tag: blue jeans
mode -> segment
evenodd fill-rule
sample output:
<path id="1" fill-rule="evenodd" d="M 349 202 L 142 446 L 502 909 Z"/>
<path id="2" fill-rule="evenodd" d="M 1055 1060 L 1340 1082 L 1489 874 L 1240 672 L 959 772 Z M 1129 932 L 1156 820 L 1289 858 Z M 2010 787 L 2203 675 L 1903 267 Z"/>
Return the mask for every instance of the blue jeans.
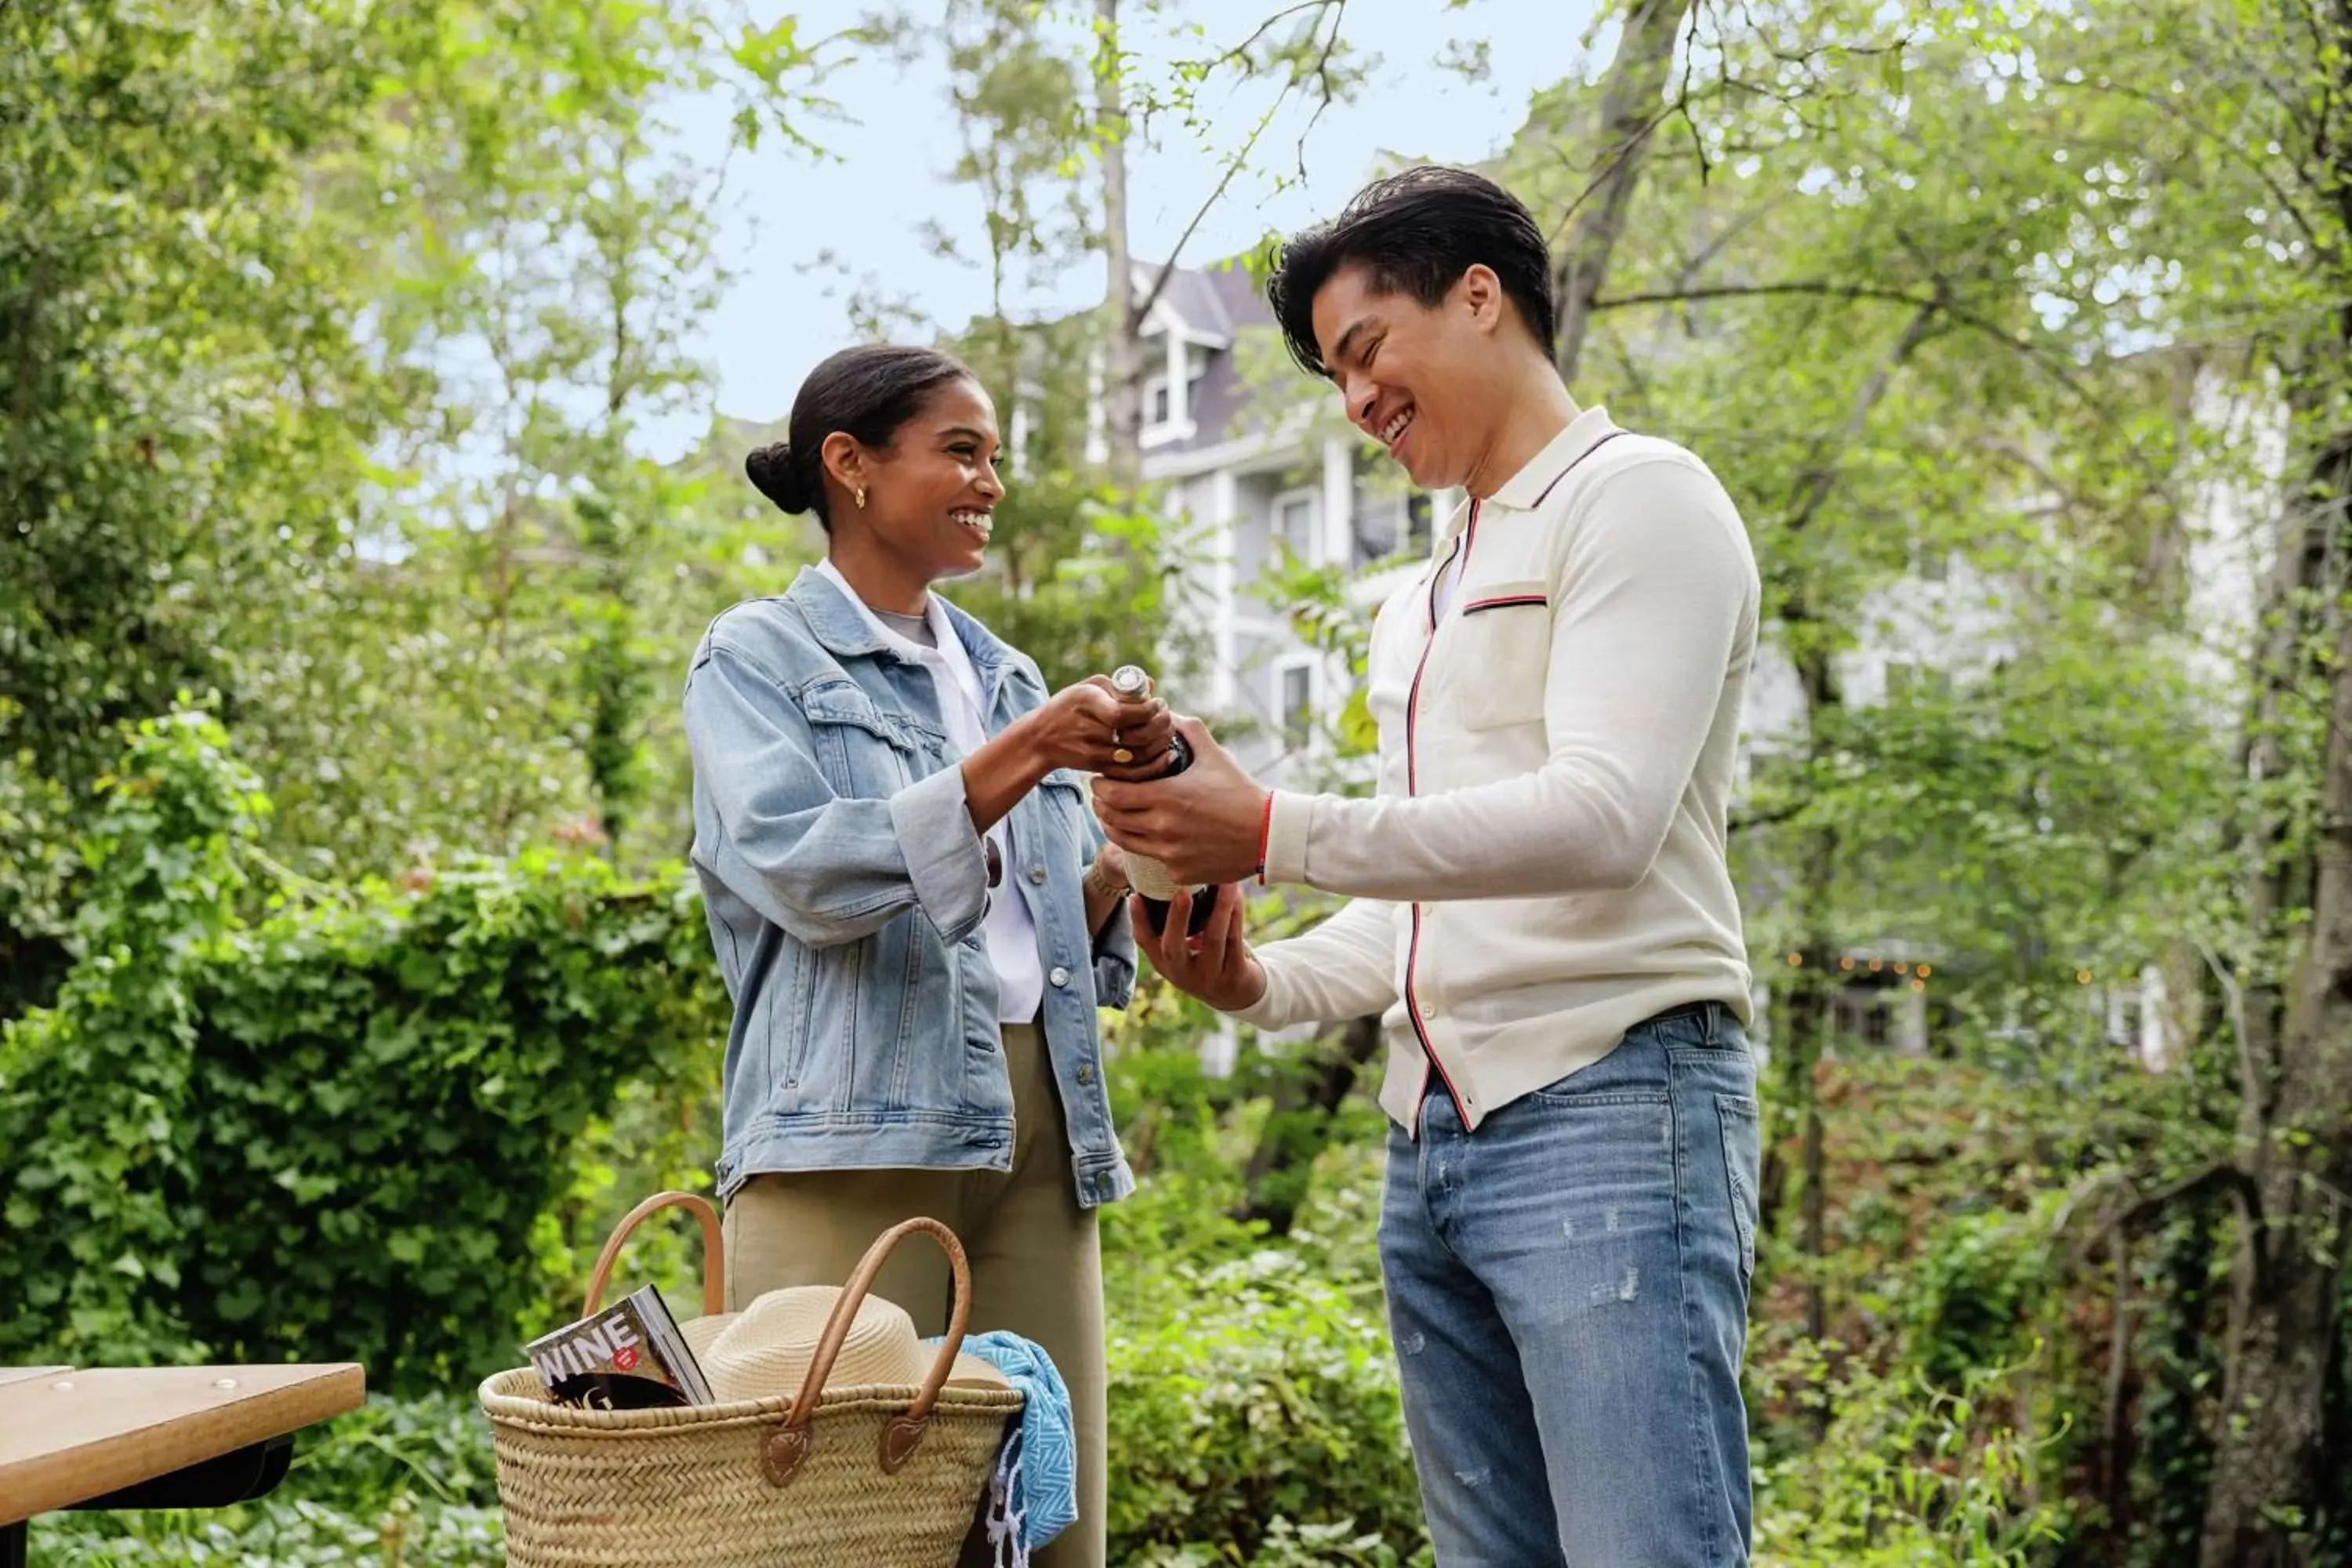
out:
<path id="1" fill-rule="evenodd" d="M 1757 1218 L 1759 1138 L 1754 1061 L 1738 1022 L 1718 1005 L 1675 1009 L 1634 1027 L 1608 1057 L 1496 1112 L 1470 1135 L 1441 1087 L 1423 1102 L 1420 1140 L 1392 1130 L 1379 1237 L 1407 1421 L 1432 1537 L 1441 1568 L 1726 1568 L 1749 1561 L 1750 1508 L 1745 1413 L 1739 1384 Z"/>

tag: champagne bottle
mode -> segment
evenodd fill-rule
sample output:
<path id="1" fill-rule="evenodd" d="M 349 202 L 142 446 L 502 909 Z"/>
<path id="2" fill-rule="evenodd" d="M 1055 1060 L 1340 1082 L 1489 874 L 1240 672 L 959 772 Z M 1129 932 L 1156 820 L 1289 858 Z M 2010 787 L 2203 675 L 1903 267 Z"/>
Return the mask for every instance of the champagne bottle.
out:
<path id="1" fill-rule="evenodd" d="M 1153 858 L 1129 852 L 1125 858 L 1130 885 L 1143 899 L 1154 935 L 1163 933 L 1171 901 L 1178 889 L 1163 864 Z M 1140 703 L 1151 695 L 1154 682 L 1141 667 L 1127 663 L 1114 671 L 1110 679 L 1112 687 L 1123 702 Z M 1207 925 L 1222 890 L 1214 885 L 1194 889 L 1188 933 L 1199 934 Z M 1180 734 L 1171 738 L 1171 763 L 1161 777 L 1172 777 L 1187 769 L 1192 759 L 1190 748 Z"/>

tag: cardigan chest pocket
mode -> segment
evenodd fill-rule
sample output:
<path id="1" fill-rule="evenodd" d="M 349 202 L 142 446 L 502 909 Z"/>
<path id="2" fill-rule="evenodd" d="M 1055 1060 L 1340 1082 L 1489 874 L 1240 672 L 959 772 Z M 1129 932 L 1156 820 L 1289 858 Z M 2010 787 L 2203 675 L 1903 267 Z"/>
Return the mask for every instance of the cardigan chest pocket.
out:
<path id="1" fill-rule="evenodd" d="M 1553 624 L 1548 585 L 1541 578 L 1480 584 L 1465 588 L 1453 639 L 1454 689 L 1461 722 L 1466 730 L 1483 731 L 1541 721 Z"/>

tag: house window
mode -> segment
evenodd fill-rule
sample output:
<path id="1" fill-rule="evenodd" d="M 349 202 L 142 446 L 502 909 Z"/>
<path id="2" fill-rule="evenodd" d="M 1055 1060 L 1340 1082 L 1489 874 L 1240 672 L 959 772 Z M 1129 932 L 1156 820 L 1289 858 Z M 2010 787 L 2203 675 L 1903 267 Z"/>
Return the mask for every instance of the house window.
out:
<path id="1" fill-rule="evenodd" d="M 1148 426 L 1164 426 L 1170 422 L 1171 410 L 1169 383 L 1164 376 L 1156 376 L 1147 382 L 1144 393 L 1143 421 Z"/>
<path id="2" fill-rule="evenodd" d="M 1421 556 L 1428 554 L 1433 528 L 1433 502 L 1426 493 L 1378 489 L 1360 483 L 1355 493 L 1353 540 L 1355 564 L 1361 568 L 1402 552 Z"/>
<path id="3" fill-rule="evenodd" d="M 1277 671 L 1277 711 L 1286 747 L 1294 752 L 1306 749 L 1311 736 L 1313 719 L 1313 667 L 1305 661 L 1286 665 Z"/>
<path id="4" fill-rule="evenodd" d="M 1303 562 L 1314 562 L 1318 557 L 1314 539 L 1318 510 L 1316 497 L 1312 491 L 1301 491 L 1277 498 L 1274 507 L 1273 528 L 1276 540 Z"/>
<path id="5" fill-rule="evenodd" d="M 1948 580 L 1950 556 L 1948 551 L 1927 540 L 1916 538 L 1911 542 L 1908 564 L 1911 574 L 1923 582 L 1938 584 Z"/>

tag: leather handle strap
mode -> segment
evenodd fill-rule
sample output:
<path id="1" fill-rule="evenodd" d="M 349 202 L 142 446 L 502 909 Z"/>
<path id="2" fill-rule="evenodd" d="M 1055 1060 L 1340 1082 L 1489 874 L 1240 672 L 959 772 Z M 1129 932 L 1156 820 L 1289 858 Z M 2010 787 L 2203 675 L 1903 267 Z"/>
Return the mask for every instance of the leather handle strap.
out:
<path id="1" fill-rule="evenodd" d="M 624 1242 L 639 1223 L 656 1212 L 671 1206 L 692 1209 L 700 1224 L 705 1242 L 703 1289 L 703 1311 L 707 1316 L 724 1310 L 723 1232 L 716 1208 L 707 1198 L 692 1194 L 670 1190 L 649 1197 L 631 1210 L 616 1226 L 599 1255 L 588 1288 L 583 1317 L 592 1316 L 601 1309 L 603 1297 Z"/>
<path id="2" fill-rule="evenodd" d="M 952 1279 L 950 1318 L 940 1352 L 909 1408 L 886 1424 L 879 1448 L 883 1473 L 895 1473 L 915 1453 L 963 1341 L 969 1318 L 970 1276 L 965 1253 L 952 1230 L 936 1219 L 919 1216 L 898 1223 L 877 1238 L 856 1266 L 835 1306 L 782 1426 L 772 1433 L 762 1447 L 763 1469 L 772 1485 L 788 1485 L 805 1459 L 813 1442 L 812 1422 L 835 1361 L 859 1309 L 884 1264 L 900 1241 L 916 1232 L 931 1237 L 947 1254 Z"/>

